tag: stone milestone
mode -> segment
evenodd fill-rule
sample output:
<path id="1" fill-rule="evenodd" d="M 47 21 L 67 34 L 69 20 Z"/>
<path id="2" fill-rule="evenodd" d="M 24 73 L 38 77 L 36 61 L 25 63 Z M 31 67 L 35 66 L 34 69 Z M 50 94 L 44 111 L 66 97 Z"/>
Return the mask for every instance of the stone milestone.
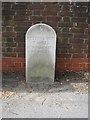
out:
<path id="1" fill-rule="evenodd" d="M 26 35 L 26 81 L 29 82 L 40 82 L 44 83 L 45 81 L 45 83 L 52 82 L 54 81 L 55 67 L 55 61 L 56 45 L 56 33 L 54 29 L 48 25 L 40 23 L 41 24 L 37 24 L 32 26 L 27 30 Z"/>

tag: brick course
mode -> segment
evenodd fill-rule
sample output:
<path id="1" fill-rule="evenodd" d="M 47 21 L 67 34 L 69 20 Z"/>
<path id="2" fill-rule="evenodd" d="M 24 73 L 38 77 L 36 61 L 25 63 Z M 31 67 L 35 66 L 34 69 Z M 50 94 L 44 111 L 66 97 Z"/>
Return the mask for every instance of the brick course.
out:
<path id="1" fill-rule="evenodd" d="M 87 38 L 90 37 L 90 26 L 88 29 L 88 20 L 89 22 L 88 15 L 88 3 L 86 2 L 72 2 L 71 4 L 68 2 L 45 2 L 40 3 L 34 2 L 25 3 L 19 2 L 16 3 L 12 2 L 2 2 L 2 44 L 3 42 L 2 50 L 3 60 L 2 58 L 3 63 L 2 67 L 3 71 L 16 71 L 25 72 L 25 34 L 27 30 L 30 26 L 40 22 L 45 23 L 53 27 L 55 30 L 57 34 L 56 58 L 56 71 L 75 71 L 86 70 L 90 70 L 90 56 L 89 52 L 90 52 L 89 48 L 90 44 L 90 40 Z"/>

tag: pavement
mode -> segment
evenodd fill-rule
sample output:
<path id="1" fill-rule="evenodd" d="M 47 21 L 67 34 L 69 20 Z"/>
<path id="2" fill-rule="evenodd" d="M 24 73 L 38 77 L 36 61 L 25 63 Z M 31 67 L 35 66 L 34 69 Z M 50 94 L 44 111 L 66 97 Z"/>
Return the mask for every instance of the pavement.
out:
<path id="1" fill-rule="evenodd" d="M 73 83 L 61 85 L 62 84 L 57 82 L 56 84 L 50 85 L 46 85 L 46 87 L 43 85 L 37 85 L 27 86 L 27 85 L 23 83 L 19 84 L 20 85 L 16 87 L 11 89 L 12 88 L 7 89 L 7 91 L 4 91 L 5 95 L 3 98 L 2 103 L 2 117 L 5 118 L 88 118 L 88 97 L 87 82 L 79 83 Z M 6 96 L 7 94 L 7 98 Z"/>

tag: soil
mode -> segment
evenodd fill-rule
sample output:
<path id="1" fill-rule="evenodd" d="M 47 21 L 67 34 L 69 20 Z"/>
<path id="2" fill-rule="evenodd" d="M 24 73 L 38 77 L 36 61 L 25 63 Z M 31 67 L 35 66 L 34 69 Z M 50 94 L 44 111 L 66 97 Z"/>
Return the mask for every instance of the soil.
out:
<path id="1" fill-rule="evenodd" d="M 29 93 L 36 92 L 50 92 L 48 93 L 57 92 L 69 92 L 67 91 L 71 92 L 84 93 L 88 93 L 88 83 L 90 79 L 90 72 L 84 71 L 80 71 L 82 72 L 65 72 L 56 74 L 55 82 L 52 84 L 35 84 L 27 85 L 26 81 L 25 80 L 24 76 L 18 76 L 20 75 L 16 76 L 14 74 L 14 78 L 13 76 L 11 77 L 10 75 L 6 76 L 3 77 L 2 86 L 2 95 L 0 91 L 0 98 L 7 99 L 5 98 L 9 98 L 15 95 L 19 92 L 31 92 Z"/>

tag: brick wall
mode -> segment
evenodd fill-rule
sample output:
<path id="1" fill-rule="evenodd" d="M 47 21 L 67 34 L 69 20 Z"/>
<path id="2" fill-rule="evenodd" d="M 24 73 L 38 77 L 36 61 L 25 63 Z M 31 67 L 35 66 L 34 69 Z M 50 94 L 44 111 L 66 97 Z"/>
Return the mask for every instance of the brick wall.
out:
<path id="1" fill-rule="evenodd" d="M 21 72 L 25 72 L 25 35 L 27 30 L 30 26 L 40 22 L 45 23 L 53 27 L 55 30 L 57 34 L 56 59 L 56 72 L 59 71 L 59 72 L 64 71 L 71 71 L 90 70 L 90 58 L 89 60 L 90 55 L 90 51 L 89 46 L 90 46 L 90 42 L 88 38 L 90 35 L 90 28 L 88 28 L 88 2 L 78 2 L 74 3 L 74 2 L 70 4 L 68 1 L 68 3 L 64 2 L 56 2 L 46 3 L 48 2 L 43 3 L 29 2 L 31 3 L 16 2 L 18 3 L 10 2 L 3 2 L 2 5 L 2 40 L 3 64 L 2 68 L 4 72 L 5 71 L 17 72 L 17 71 Z"/>

